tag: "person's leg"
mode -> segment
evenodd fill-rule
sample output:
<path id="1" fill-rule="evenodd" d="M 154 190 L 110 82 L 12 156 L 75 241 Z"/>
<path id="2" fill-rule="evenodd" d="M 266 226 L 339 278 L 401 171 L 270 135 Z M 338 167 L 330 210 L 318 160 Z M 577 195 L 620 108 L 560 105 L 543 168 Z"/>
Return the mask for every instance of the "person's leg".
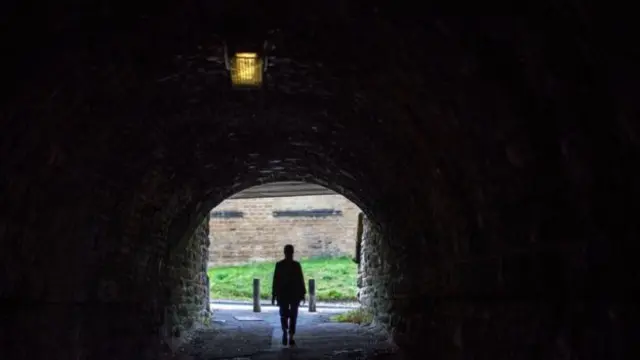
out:
<path id="1" fill-rule="evenodd" d="M 289 327 L 289 333 L 290 337 L 289 344 L 291 345 L 295 345 L 294 335 L 296 331 L 297 320 L 299 303 L 297 302 L 293 302 L 290 304 L 289 319 L 290 322 Z"/>
<path id="2" fill-rule="evenodd" d="M 279 312 L 281 324 L 282 332 L 283 332 L 282 339 L 282 343 L 283 345 L 287 345 L 288 341 L 287 337 L 287 333 L 289 328 L 288 326 L 289 310 L 289 304 L 286 302 L 279 302 L 278 304 L 279 308 Z"/>

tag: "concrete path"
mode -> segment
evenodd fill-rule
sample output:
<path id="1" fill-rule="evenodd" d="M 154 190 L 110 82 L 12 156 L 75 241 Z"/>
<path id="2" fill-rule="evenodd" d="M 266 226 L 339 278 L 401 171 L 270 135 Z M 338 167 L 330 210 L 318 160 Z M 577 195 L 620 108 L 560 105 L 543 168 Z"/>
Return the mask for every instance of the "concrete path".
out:
<path id="1" fill-rule="evenodd" d="M 316 302 L 316 307 L 327 308 L 338 308 L 343 310 L 346 309 L 352 309 L 357 308 L 361 305 L 356 302 Z M 253 305 L 252 301 L 240 300 L 217 300 L 217 299 L 210 302 L 213 306 L 222 305 Z M 261 306 L 271 306 L 271 301 L 261 300 Z M 308 302 L 304 305 L 308 307 Z"/>
<path id="2" fill-rule="evenodd" d="M 248 360 L 297 359 L 301 360 L 322 359 L 390 359 L 393 355 L 391 346 L 385 334 L 377 328 L 360 326 L 355 324 L 335 323 L 330 321 L 330 316 L 350 310 L 349 308 L 317 308 L 317 312 L 309 313 L 307 307 L 301 307 L 298 320 L 298 328 L 296 336 L 296 346 L 292 348 L 282 346 L 278 308 L 269 304 L 262 306 L 262 312 L 254 313 L 250 304 L 226 304 L 212 303 L 211 307 L 214 313 L 211 326 L 196 333 L 192 341 L 184 347 L 184 354 L 178 357 L 182 360 L 202 360 L 225 359 Z"/>

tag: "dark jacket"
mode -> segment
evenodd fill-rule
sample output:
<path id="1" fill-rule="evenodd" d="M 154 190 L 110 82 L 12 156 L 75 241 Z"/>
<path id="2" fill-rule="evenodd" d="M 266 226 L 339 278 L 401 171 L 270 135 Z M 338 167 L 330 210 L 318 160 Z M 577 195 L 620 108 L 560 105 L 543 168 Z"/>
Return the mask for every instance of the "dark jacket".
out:
<path id="1" fill-rule="evenodd" d="M 296 261 L 284 259 L 276 263 L 273 279 L 272 288 L 272 296 L 277 299 L 279 303 L 291 302 L 303 300 L 306 293 L 306 289 L 302 269 L 300 263 Z"/>

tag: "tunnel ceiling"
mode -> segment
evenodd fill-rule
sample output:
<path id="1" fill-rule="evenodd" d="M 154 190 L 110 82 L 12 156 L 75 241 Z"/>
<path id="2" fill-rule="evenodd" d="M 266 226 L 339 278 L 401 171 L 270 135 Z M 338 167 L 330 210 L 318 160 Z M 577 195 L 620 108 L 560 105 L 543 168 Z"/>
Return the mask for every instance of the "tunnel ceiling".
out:
<path id="1" fill-rule="evenodd" d="M 60 182 L 85 193 L 109 203 L 137 196 L 157 196 L 153 204 L 170 203 L 185 209 L 212 207 L 225 198 L 248 187 L 272 181 L 302 181 L 321 185 L 345 195 L 371 216 L 385 221 L 416 211 L 449 217 L 466 216 L 477 208 L 499 208 L 519 201 L 537 172 L 557 171 L 558 164 L 546 160 L 560 157 L 561 142 L 596 135 L 601 129 L 589 125 L 574 133 L 580 118 L 597 119 L 613 105 L 595 89 L 604 83 L 608 67 L 594 71 L 596 49 L 605 46 L 589 31 L 577 32 L 585 20 L 558 7 L 558 11 L 531 11 L 519 17 L 440 16 L 406 4 L 348 1 L 247 3 L 214 1 L 164 1 L 151 4 L 79 4 L 76 13 L 55 5 L 14 26 L 16 34 L 24 31 L 26 38 L 7 40 L 17 51 L 9 58 L 18 70 L 6 75 L 18 85 L 4 114 L 14 131 L 3 133 L 3 167 L 19 169 L 27 158 L 43 165 L 43 173 L 22 172 L 25 179 L 44 178 L 41 197 L 54 201 L 63 195 L 46 189 Z M 271 31 L 275 45 L 264 91 L 242 92 L 232 90 L 222 60 L 223 41 L 240 36 L 261 39 Z M 504 198 L 499 184 L 509 178 L 509 197 Z M 11 195 L 16 203 L 25 193 L 18 187 Z M 594 109 L 573 110 L 578 103 L 595 105 Z M 86 185 L 87 175 L 100 185 Z"/>
<path id="2" fill-rule="evenodd" d="M 40 144 L 44 153 L 49 153 L 57 171 L 64 172 L 79 167 L 108 183 L 116 192 L 127 187 L 142 188 L 140 181 L 154 171 L 168 179 L 166 186 L 189 187 L 194 198 L 205 199 L 211 205 L 240 190 L 261 183 L 280 180 L 304 181 L 318 184 L 340 192 L 368 211 L 374 203 L 382 204 L 401 190 L 417 185 L 413 176 L 400 177 L 410 169 L 405 164 L 418 150 L 405 137 L 418 135 L 411 127 L 396 127 L 397 119 L 385 119 L 368 105 L 367 88 L 385 86 L 371 76 L 390 65 L 382 57 L 388 51 L 371 32 L 377 21 L 374 9 L 331 2 L 321 5 L 304 5 L 291 3 L 288 12 L 277 6 L 230 6 L 225 2 L 166 2 L 153 7 L 127 7 L 84 8 L 81 17 L 51 9 L 47 22 L 41 22 L 43 39 L 29 51 L 33 58 L 48 59 L 18 82 L 23 89 L 15 95 L 26 115 L 49 118 L 50 136 Z M 273 40 L 277 48 L 271 53 L 265 90 L 255 92 L 239 92 L 231 89 L 223 60 L 223 42 L 239 36 L 262 40 L 274 28 Z M 107 180 L 113 173 L 123 173 L 120 178 Z M 65 51 L 51 50 L 62 45 Z M 23 136 L 33 136 L 27 129 Z M 8 141 L 19 143 L 18 137 Z"/>

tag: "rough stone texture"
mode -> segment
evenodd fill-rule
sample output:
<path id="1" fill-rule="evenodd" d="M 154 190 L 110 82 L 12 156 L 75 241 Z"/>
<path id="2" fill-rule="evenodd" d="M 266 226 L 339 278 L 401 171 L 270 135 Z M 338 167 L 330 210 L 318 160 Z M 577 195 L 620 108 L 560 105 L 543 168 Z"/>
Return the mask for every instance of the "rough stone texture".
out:
<path id="1" fill-rule="evenodd" d="M 408 351 L 419 347 L 425 359 L 621 359 L 635 346 L 640 317 L 632 293 L 638 293 L 639 207 L 639 80 L 635 12 L 615 7 L 621 13 L 608 17 L 607 4 L 543 0 L 525 4 L 518 16 L 472 16 L 468 14 L 508 14 L 517 10 L 487 0 L 468 7 L 462 2 L 337 1 L 256 3 L 170 0 L 149 2 L 81 2 L 74 13 L 65 0 L 38 7 L 26 2 L 3 3 L 3 83 L 11 87 L 0 104 L 0 277 L 2 358 L 157 359 L 161 348 L 159 332 L 171 292 L 166 264 L 172 248 L 184 246 L 210 209 L 238 190 L 269 181 L 296 180 L 318 183 L 342 194 L 363 209 L 384 241 L 384 269 L 395 278 L 381 296 L 388 298 L 388 323 L 399 345 Z M 231 92 L 222 62 L 222 40 L 240 32 L 257 33 L 270 27 L 280 29 L 264 92 Z"/>
<path id="2" fill-rule="evenodd" d="M 168 288 L 170 289 L 169 304 L 166 315 L 166 330 L 170 330 L 170 334 L 175 337 L 181 338 L 210 319 L 209 302 L 210 293 L 207 272 L 209 240 L 209 217 L 207 216 L 201 225 L 197 227 L 193 235 L 187 243 L 185 248 L 178 248 L 170 253 L 168 263 Z"/>
<path id="3" fill-rule="evenodd" d="M 209 258 L 212 265 L 247 263 L 251 261 L 270 261 L 282 258 L 283 246 L 289 243 L 295 245 L 296 257 L 339 256 L 354 256 L 357 220 L 360 209 L 347 199 L 340 195 L 324 195 L 320 196 L 304 196 L 248 199 L 227 199 L 213 209 L 214 212 L 223 212 L 234 211 L 242 213 L 243 217 L 211 217 L 210 224 L 211 245 Z M 327 216 L 274 216 L 273 211 L 294 210 L 320 210 L 337 210 L 341 213 Z"/>
<path id="4" fill-rule="evenodd" d="M 386 259 L 385 243 L 384 238 L 371 222 L 365 217 L 362 218 L 362 231 L 361 250 L 357 281 L 358 289 L 358 299 L 361 304 L 373 311 L 376 316 L 376 320 L 384 324 L 388 324 L 389 320 L 389 299 L 384 295 L 387 287 L 391 285 L 393 274 L 387 272 L 384 263 L 394 259 Z"/>

